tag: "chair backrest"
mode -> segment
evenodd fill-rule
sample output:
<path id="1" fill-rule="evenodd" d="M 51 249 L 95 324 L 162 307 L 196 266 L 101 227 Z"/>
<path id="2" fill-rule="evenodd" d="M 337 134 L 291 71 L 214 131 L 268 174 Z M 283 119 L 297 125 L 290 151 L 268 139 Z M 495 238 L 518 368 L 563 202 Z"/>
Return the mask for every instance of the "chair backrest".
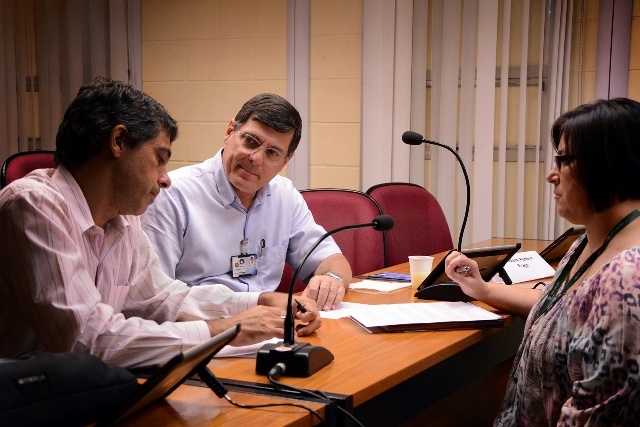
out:
<path id="1" fill-rule="evenodd" d="M 376 217 L 382 214 L 380 207 L 371 197 L 361 191 L 340 189 L 311 189 L 300 191 L 316 222 L 329 231 L 342 226 L 369 223 Z M 349 262 L 354 275 L 361 274 L 384 268 L 385 264 L 385 255 L 384 234 L 371 228 L 362 228 L 342 231 L 332 236 Z M 294 270 L 286 264 L 281 282 L 277 290 L 287 292 Z M 302 290 L 304 285 L 297 283 L 295 287 L 296 292 Z"/>
<path id="2" fill-rule="evenodd" d="M 1 170 L 0 181 L 0 188 L 3 188 L 15 180 L 23 177 L 35 169 L 48 168 L 55 168 L 54 155 L 54 151 L 37 150 L 35 151 L 19 152 L 9 157 L 4 163 Z"/>
<path id="3" fill-rule="evenodd" d="M 446 218 L 438 201 L 429 191 L 419 185 L 408 183 L 386 183 L 376 185 L 367 190 L 367 194 L 377 201 L 381 208 L 383 213 L 392 216 L 395 221 L 394 228 L 386 233 L 387 266 L 408 262 L 408 255 L 430 255 L 452 249 L 454 244 Z"/>
<path id="4" fill-rule="evenodd" d="M 340 189 L 311 189 L 300 191 L 316 221 L 328 231 L 342 226 L 369 223 L 383 212 L 377 202 L 361 191 Z M 354 275 L 358 275 L 385 268 L 385 253 L 384 234 L 371 228 L 371 227 L 342 231 L 332 236 L 349 262 Z"/>

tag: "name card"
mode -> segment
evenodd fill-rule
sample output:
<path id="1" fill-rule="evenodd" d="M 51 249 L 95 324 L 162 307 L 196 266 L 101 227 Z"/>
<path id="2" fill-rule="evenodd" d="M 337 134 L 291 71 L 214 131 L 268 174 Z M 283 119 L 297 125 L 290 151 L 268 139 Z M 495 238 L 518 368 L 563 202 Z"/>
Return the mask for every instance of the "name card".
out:
<path id="1" fill-rule="evenodd" d="M 504 268 L 511 279 L 513 283 L 519 283 L 551 277 L 555 274 L 555 269 L 548 264 L 536 251 L 528 251 L 524 252 L 518 252 L 508 261 Z"/>

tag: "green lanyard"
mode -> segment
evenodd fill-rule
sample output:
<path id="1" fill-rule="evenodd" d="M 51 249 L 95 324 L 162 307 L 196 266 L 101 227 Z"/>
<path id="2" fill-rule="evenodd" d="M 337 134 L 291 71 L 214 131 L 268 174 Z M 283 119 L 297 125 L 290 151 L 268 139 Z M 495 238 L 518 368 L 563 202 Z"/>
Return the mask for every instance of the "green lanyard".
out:
<path id="1" fill-rule="evenodd" d="M 610 232 L 605 239 L 602 245 L 589 257 L 569 280 L 567 280 L 568 275 L 587 244 L 587 237 L 585 237 L 573 254 L 558 276 L 551 290 L 547 295 L 542 305 L 536 314 L 535 319 L 546 313 L 566 292 L 577 280 L 580 276 L 586 272 L 606 248 L 608 244 L 617 233 L 640 216 L 640 210 L 634 210 L 620 221 Z M 566 283 L 562 286 L 565 281 Z"/>

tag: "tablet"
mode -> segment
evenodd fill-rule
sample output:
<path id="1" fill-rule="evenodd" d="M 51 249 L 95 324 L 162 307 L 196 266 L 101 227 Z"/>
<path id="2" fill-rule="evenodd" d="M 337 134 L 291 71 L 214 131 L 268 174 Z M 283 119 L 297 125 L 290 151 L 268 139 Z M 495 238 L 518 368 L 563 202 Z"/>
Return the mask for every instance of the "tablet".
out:
<path id="1" fill-rule="evenodd" d="M 586 229 L 583 225 L 580 227 L 571 227 L 544 249 L 540 253 L 541 257 L 548 262 L 554 261 L 562 258 L 566 254 L 570 247 L 576 239 L 583 235 Z"/>
<path id="2" fill-rule="evenodd" d="M 99 423 L 99 425 L 109 425 L 117 423 L 137 411 L 156 401 L 163 399 L 179 386 L 184 381 L 195 374 L 200 367 L 206 365 L 214 355 L 237 335 L 240 329 L 240 324 L 219 334 L 204 343 L 180 353 L 171 359 L 143 383 L 140 387 L 110 418 Z"/>
<path id="3" fill-rule="evenodd" d="M 472 301 L 460 288 L 459 285 L 451 280 L 444 271 L 446 255 L 432 271 L 417 289 L 415 294 L 415 298 L 444 301 Z M 496 274 L 500 273 L 503 268 L 509 260 L 521 247 L 521 242 L 516 244 L 463 250 L 463 254 L 477 262 L 482 278 L 486 281 L 490 281 Z"/>

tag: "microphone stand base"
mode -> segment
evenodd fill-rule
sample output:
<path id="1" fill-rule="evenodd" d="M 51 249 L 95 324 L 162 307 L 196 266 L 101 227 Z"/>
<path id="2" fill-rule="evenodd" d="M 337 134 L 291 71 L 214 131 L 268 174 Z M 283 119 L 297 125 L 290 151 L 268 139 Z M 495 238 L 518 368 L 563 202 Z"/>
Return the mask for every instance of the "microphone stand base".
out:
<path id="1" fill-rule="evenodd" d="M 297 343 L 291 346 L 281 342 L 274 344 L 266 344 L 258 351 L 256 359 L 256 373 L 263 375 L 267 375 L 270 370 L 278 363 L 283 363 L 286 365 L 285 376 L 300 377 L 308 377 L 329 364 L 334 358 L 333 354 L 325 348 L 320 346 L 313 346 L 307 343 Z"/>

